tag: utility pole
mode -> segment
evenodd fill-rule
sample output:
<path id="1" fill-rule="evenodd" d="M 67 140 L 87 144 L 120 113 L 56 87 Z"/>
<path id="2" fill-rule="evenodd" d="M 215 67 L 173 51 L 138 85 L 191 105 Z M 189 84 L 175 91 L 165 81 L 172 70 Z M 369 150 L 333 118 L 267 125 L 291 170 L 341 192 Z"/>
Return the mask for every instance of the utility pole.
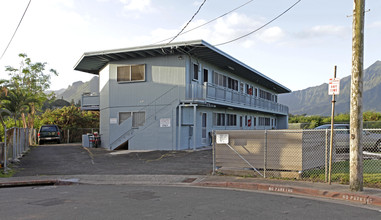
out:
<path id="1" fill-rule="evenodd" d="M 363 191 L 363 163 L 362 140 L 363 119 L 362 110 L 363 75 L 363 61 L 364 45 L 363 47 L 364 39 L 364 26 L 365 0 L 354 0 L 353 22 L 352 51 L 352 64 L 351 87 L 350 112 L 350 189 L 353 191 Z"/>

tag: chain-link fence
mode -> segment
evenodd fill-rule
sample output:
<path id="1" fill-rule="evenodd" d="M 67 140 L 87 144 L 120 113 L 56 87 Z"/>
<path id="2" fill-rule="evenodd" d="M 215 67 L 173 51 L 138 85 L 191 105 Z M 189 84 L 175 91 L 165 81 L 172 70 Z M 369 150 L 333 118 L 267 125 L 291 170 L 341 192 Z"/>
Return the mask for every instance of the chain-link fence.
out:
<path id="1" fill-rule="evenodd" d="M 81 143 L 82 141 L 82 135 L 85 134 L 94 134 L 94 132 L 98 132 L 99 134 L 99 128 L 72 128 L 68 129 L 63 129 L 61 130 L 62 134 L 62 138 L 61 142 L 64 143 Z"/>
<path id="2" fill-rule="evenodd" d="M 268 178 L 289 178 L 302 179 L 314 181 L 327 181 L 330 158 L 330 130 L 253 130 L 249 131 L 236 130 L 232 131 L 215 131 L 214 136 L 213 153 L 214 171 L 227 174 L 256 176 Z M 381 187 L 381 129 L 364 129 L 362 137 L 363 143 L 363 153 L 364 185 L 371 186 Z M 335 130 L 333 138 L 331 180 L 334 182 L 349 183 L 349 130 Z"/>
<path id="3" fill-rule="evenodd" d="M 312 123 L 305 122 L 307 123 L 290 123 L 288 124 L 288 128 L 291 130 L 308 129 L 312 129 L 320 125 L 316 122 L 310 122 Z M 364 121 L 363 124 L 363 128 L 366 129 L 377 129 L 377 128 L 381 129 L 381 121 Z M 337 122 L 336 120 L 335 124 L 347 124 L 350 122 Z"/>
<path id="4" fill-rule="evenodd" d="M 0 143 L 0 162 L 3 167 L 5 172 L 7 170 L 8 162 L 16 161 L 28 150 L 30 146 L 36 143 L 36 129 L 18 128 L 12 128 L 6 130 L 6 135 L 4 139 L 4 142 Z"/>

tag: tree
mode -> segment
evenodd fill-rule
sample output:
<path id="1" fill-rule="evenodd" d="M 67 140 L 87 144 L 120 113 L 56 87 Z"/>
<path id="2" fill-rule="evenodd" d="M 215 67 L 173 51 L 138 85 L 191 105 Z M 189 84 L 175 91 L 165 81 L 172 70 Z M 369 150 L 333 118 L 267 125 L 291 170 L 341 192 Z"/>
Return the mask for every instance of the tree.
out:
<path id="1" fill-rule="evenodd" d="M 9 110 L 4 107 L 3 99 L 7 96 L 8 92 L 8 90 L 5 84 L 8 81 L 6 80 L 0 80 L 0 122 L 3 127 L 3 130 L 5 130 L 6 126 L 4 120 L 4 115 L 9 115 L 11 114 Z M 2 138 L 1 138 L 3 134 L 0 134 L 0 143 L 2 140 Z"/>
<path id="2" fill-rule="evenodd" d="M 41 124 L 55 124 L 63 129 L 80 128 L 92 128 L 99 127 L 99 112 L 85 111 L 81 111 L 80 108 L 73 106 L 65 106 L 65 107 L 58 109 L 51 110 L 49 109 L 41 115 Z"/>
<path id="3" fill-rule="evenodd" d="M 25 54 L 19 54 L 19 56 L 22 60 L 19 68 L 15 68 L 10 66 L 6 66 L 6 70 L 11 77 L 10 82 L 11 87 L 9 88 L 11 93 L 13 93 L 13 100 L 18 100 L 17 106 L 10 111 L 17 111 L 13 112 L 16 116 L 21 115 L 24 125 L 30 128 L 34 128 L 34 118 L 36 113 L 36 109 L 41 107 L 45 100 L 53 94 L 45 94 L 45 91 L 50 88 L 50 82 L 51 74 L 58 75 L 58 74 L 54 69 L 50 69 L 48 75 L 45 71 L 46 63 L 37 62 L 33 63 L 29 57 Z M 26 122 L 25 112 L 23 111 L 27 111 L 28 117 L 28 122 Z"/>

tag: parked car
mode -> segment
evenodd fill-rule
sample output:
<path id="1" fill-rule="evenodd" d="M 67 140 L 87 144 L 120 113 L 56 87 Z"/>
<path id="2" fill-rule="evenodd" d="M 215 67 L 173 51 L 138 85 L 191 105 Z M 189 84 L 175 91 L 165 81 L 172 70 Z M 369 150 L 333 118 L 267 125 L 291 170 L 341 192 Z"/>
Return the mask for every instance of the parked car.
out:
<path id="1" fill-rule="evenodd" d="M 38 134 L 38 144 L 42 145 L 43 143 L 48 142 L 56 142 L 58 145 L 61 141 L 61 132 L 58 126 L 56 125 L 44 125 L 40 127 Z"/>
<path id="2" fill-rule="evenodd" d="M 349 147 L 350 125 L 348 124 L 334 124 L 334 137 L 335 145 L 337 148 L 341 148 L 345 150 L 345 151 L 349 151 Z M 367 151 L 380 152 L 381 152 L 381 131 L 376 132 L 372 132 L 368 130 L 363 130 L 362 143 L 363 141 L 363 150 Z M 329 124 L 325 124 L 327 125 L 322 125 L 315 128 L 316 129 L 331 129 L 331 125 Z"/>

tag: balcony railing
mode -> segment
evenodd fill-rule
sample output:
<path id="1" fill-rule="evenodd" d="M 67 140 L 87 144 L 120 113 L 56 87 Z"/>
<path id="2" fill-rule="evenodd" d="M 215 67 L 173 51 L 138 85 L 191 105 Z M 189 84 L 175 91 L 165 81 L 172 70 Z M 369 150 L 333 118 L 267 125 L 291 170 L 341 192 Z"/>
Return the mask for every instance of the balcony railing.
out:
<path id="1" fill-rule="evenodd" d="M 203 85 L 198 84 L 194 84 L 188 85 L 187 90 L 187 99 L 195 101 L 198 100 L 215 103 L 226 104 L 243 108 L 259 110 L 262 110 L 267 112 L 270 111 L 274 113 L 288 114 L 288 107 L 275 102 L 269 100 L 263 99 L 244 93 L 238 91 L 208 83 Z"/>
<path id="2" fill-rule="evenodd" d="M 99 110 L 100 101 L 99 94 L 97 93 L 84 93 L 83 95 L 82 93 L 81 104 L 81 109 L 84 110 Z"/>

